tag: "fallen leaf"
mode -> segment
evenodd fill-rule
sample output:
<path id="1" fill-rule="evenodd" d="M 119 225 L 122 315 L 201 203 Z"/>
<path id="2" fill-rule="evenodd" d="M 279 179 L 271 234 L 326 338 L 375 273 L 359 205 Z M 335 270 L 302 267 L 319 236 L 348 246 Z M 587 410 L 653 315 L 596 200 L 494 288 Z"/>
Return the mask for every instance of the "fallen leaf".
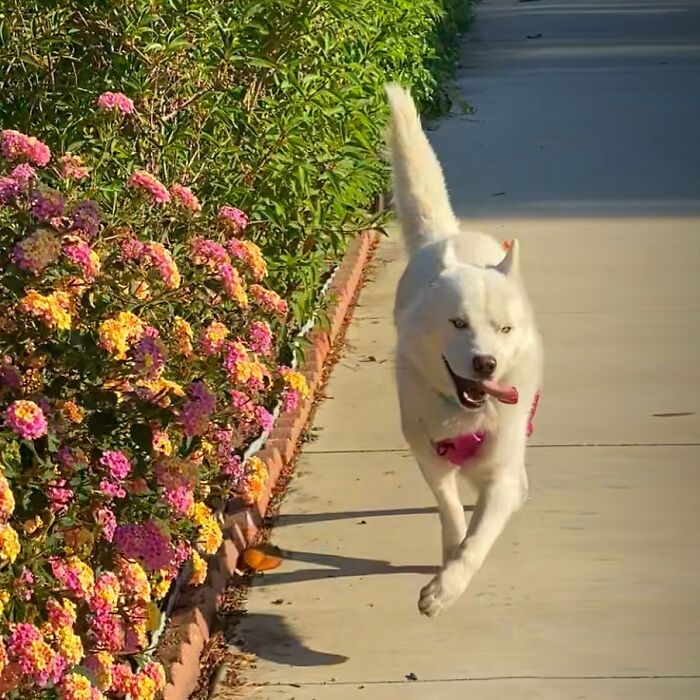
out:
<path id="1" fill-rule="evenodd" d="M 247 566 L 255 571 L 266 571 L 278 568 L 282 562 L 282 557 L 279 549 L 270 545 L 261 545 L 248 548 L 243 554 L 243 559 Z"/>

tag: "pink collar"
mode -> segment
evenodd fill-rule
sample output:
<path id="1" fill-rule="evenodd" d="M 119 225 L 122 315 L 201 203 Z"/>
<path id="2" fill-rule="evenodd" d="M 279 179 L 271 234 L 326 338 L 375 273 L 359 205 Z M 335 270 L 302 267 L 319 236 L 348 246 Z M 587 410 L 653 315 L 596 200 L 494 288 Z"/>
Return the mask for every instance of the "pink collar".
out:
<path id="1" fill-rule="evenodd" d="M 487 435 L 481 431 L 476 433 L 469 433 L 460 435 L 454 438 L 449 438 L 433 443 L 438 456 L 446 460 L 455 465 L 460 466 L 477 455 L 483 445 Z M 534 418 L 540 396 L 539 390 L 535 395 L 531 408 L 526 431 L 528 437 L 534 432 Z"/>

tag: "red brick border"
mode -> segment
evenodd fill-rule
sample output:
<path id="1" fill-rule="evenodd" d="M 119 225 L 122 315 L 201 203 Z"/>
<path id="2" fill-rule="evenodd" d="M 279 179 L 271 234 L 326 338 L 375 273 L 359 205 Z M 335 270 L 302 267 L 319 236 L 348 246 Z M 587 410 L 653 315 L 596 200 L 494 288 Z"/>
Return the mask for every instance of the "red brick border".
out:
<path id="1" fill-rule="evenodd" d="M 187 700 L 196 687 L 199 678 L 201 654 L 210 635 L 226 587 L 236 568 L 240 554 L 254 542 L 262 522 L 278 476 L 284 465 L 291 460 L 311 412 L 322 377 L 326 358 L 342 327 L 359 287 L 364 269 L 379 235 L 373 231 L 365 231 L 351 243 L 330 286 L 329 297 L 333 300 L 328 310 L 329 330 L 316 326 L 309 336 L 310 342 L 299 368 L 306 378 L 310 389 L 310 396 L 293 411 L 281 413 L 263 449 L 257 455 L 267 464 L 268 478 L 262 495 L 258 502 L 248 507 L 239 506 L 233 502 L 224 509 L 224 541 L 218 553 L 210 560 L 208 577 L 203 585 L 180 595 L 174 605 L 173 612 L 159 645 L 159 657 L 166 667 L 169 681 L 164 691 L 164 700 Z"/>

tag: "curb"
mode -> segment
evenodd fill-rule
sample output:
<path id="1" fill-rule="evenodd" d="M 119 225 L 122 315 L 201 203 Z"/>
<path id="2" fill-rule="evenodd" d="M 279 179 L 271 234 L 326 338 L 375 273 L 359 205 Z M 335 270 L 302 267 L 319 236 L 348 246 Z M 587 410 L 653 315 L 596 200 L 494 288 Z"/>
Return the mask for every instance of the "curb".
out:
<path id="1" fill-rule="evenodd" d="M 230 501 L 223 511 L 223 543 L 217 554 L 209 560 L 209 572 L 205 583 L 197 588 L 183 591 L 175 601 L 172 614 L 159 644 L 159 657 L 167 671 L 168 683 L 163 692 L 163 700 L 187 700 L 197 686 L 200 672 L 200 656 L 211 634 L 229 580 L 235 572 L 239 557 L 248 546 L 254 543 L 281 470 L 292 459 L 313 407 L 323 376 L 326 359 L 338 336 L 358 291 L 364 270 L 379 236 L 376 231 L 365 231 L 356 237 L 349 247 L 330 286 L 327 331 L 318 324 L 308 336 L 310 341 L 298 369 L 305 377 L 309 386 L 309 395 L 294 411 L 281 413 L 263 449 L 256 455 L 266 463 L 268 477 L 260 499 L 249 507 Z"/>

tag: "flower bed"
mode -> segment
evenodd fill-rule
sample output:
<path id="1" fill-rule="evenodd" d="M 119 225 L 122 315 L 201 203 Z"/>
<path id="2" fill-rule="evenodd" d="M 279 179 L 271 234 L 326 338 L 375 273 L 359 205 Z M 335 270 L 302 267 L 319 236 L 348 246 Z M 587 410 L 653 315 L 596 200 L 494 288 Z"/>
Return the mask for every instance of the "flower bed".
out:
<path id="1" fill-rule="evenodd" d="M 163 668 L 146 658 L 152 633 L 160 624 L 161 604 L 178 572 L 188 562 L 192 585 L 205 581 L 208 556 L 218 551 L 222 537 L 214 509 L 231 496 L 255 503 L 266 478 L 264 463 L 255 457 L 243 460 L 245 449 L 272 421 L 271 409 L 279 399 L 290 409 L 308 392 L 303 375 L 277 364 L 280 334 L 288 311 L 286 302 L 263 284 L 268 270 L 247 215 L 232 206 L 206 207 L 184 183 L 164 183 L 148 170 L 120 171 L 110 154 L 115 144 L 129 144 L 124 132 L 135 106 L 125 95 L 101 94 L 90 115 L 103 147 L 99 158 L 84 162 L 77 152 L 54 155 L 43 142 L 10 129 L 0 132 L 0 234 L 4 243 L 0 269 L 0 390 L 2 473 L 0 480 L 0 689 L 9 698 L 61 698 L 68 700 L 129 697 L 135 700 L 155 698 L 164 686 Z"/>

